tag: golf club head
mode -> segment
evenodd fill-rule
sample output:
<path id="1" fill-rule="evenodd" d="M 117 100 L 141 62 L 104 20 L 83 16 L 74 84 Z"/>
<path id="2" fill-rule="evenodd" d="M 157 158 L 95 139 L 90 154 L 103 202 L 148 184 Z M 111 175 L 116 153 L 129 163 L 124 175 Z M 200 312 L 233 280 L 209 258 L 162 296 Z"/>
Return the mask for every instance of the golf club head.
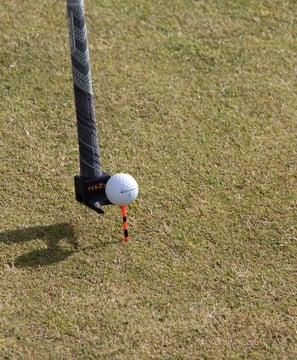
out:
<path id="1" fill-rule="evenodd" d="M 106 184 L 111 175 L 105 174 L 107 173 L 102 173 L 102 176 L 94 178 L 84 178 L 80 176 L 74 176 L 75 194 L 76 200 L 81 203 L 82 203 L 98 213 L 104 214 L 104 212 L 101 208 L 101 206 L 106 205 L 111 205 L 111 202 L 107 199 L 105 191 Z"/>

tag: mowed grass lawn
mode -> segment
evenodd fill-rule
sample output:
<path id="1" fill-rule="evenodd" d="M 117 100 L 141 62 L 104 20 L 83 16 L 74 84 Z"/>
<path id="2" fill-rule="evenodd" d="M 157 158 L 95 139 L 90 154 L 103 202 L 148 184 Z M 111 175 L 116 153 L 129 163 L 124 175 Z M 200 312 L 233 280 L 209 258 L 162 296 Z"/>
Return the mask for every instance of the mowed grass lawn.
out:
<path id="1" fill-rule="evenodd" d="M 140 188 L 139 199 L 128 208 L 130 243 L 124 244 L 120 210 L 116 207 L 107 207 L 102 217 L 74 201 L 73 176 L 79 173 L 78 152 L 66 10 L 66 1 L 40 1 L 2 0 L 0 6 L 0 167 L 0 359 L 297 359 L 296 249 L 297 169 L 297 5 L 295 1 L 275 0 L 218 1 L 214 0 L 85 0 L 101 160 L 107 173 L 128 172 L 138 180 Z"/>

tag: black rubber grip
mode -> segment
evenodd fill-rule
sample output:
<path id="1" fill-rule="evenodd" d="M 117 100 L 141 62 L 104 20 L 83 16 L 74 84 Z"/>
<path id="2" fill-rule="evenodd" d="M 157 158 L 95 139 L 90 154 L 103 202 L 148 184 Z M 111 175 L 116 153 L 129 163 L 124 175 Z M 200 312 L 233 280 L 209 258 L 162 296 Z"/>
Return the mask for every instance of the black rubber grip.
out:
<path id="1" fill-rule="evenodd" d="M 87 33 L 84 9 L 84 4 L 82 0 L 67 0 L 68 25 L 69 30 L 73 78 L 77 124 L 80 164 L 80 176 L 86 178 L 98 177 L 102 175 L 98 142 L 96 127 L 96 121 L 94 107 L 92 83 L 89 57 Z"/>

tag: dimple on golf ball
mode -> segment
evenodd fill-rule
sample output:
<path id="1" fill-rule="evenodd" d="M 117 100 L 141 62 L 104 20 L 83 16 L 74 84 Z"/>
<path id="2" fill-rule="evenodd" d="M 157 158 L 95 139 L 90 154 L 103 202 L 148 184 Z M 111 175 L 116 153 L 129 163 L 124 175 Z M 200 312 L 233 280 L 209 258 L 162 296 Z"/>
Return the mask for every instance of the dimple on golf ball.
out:
<path id="1" fill-rule="evenodd" d="M 139 188 L 137 183 L 135 179 L 131 175 L 123 173 L 117 173 L 109 178 L 109 180 L 107 181 L 105 190 L 107 198 L 111 203 L 117 205 L 122 206 L 131 204 L 137 197 Z"/>

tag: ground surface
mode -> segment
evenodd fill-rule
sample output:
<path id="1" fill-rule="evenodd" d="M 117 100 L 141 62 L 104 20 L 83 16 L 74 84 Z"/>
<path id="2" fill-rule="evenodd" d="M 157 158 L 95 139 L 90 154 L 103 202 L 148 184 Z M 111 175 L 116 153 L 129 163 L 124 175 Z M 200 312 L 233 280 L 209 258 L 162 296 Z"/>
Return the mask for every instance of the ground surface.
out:
<path id="1" fill-rule="evenodd" d="M 2 0 L 0 6 L 0 91 L 0 161 L 1 167 L 0 190 L 0 359 L 297 359 L 296 269 L 297 101 L 296 89 L 297 49 L 296 2 L 280 0 L 243 1 L 213 0 L 135 1 L 85 0 L 101 158 L 105 170 L 111 174 L 122 171 L 131 173 L 140 183 L 139 199 L 128 209 L 131 242 L 123 243 L 120 210 L 115 207 L 108 207 L 104 216 L 97 215 L 74 201 L 73 178 L 79 171 L 66 13 L 64 1 L 38 1 Z"/>

